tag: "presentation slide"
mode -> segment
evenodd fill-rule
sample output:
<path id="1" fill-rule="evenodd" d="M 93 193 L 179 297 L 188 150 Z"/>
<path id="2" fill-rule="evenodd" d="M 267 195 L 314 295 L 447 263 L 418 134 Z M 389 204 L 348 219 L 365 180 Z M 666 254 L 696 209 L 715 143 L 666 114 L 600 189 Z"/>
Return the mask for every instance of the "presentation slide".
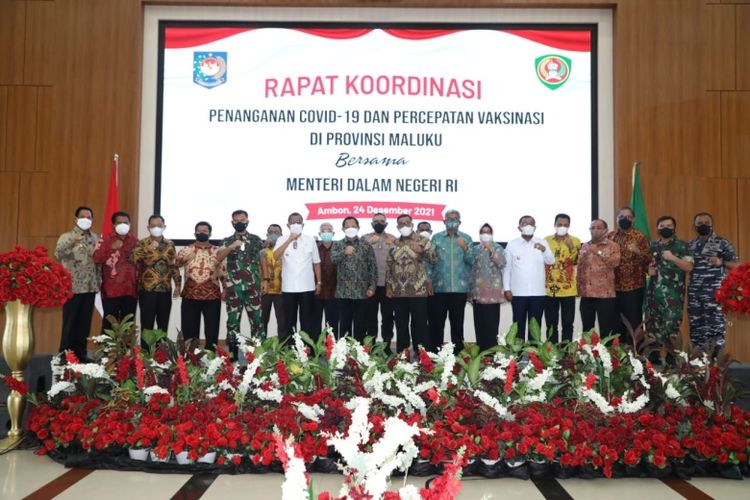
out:
<path id="1" fill-rule="evenodd" d="M 163 22 L 161 26 L 157 130 L 155 207 L 166 219 L 169 239 L 192 241 L 194 223 L 205 219 L 214 226 L 213 239 L 231 235 L 231 211 L 244 208 L 249 214 L 249 230 L 263 237 L 270 222 L 284 226 L 291 211 L 303 214 L 306 234 L 317 234 L 321 222 L 332 222 L 340 239 L 342 218 L 351 215 L 359 218 L 363 233 L 371 231 L 370 220 L 375 213 L 387 214 L 389 232 L 396 234 L 395 217 L 406 212 L 417 222 L 429 220 L 435 232 L 443 230 L 444 211 L 453 207 L 461 212 L 462 230 L 478 240 L 480 225 L 492 224 L 497 242 L 518 237 L 518 218 L 526 213 L 536 217 L 539 236 L 551 234 L 555 214 L 563 212 L 572 216 L 573 233 L 584 237 L 596 206 L 596 141 L 593 27 L 573 25 L 494 26 L 480 25 L 259 25 L 183 24 Z"/>

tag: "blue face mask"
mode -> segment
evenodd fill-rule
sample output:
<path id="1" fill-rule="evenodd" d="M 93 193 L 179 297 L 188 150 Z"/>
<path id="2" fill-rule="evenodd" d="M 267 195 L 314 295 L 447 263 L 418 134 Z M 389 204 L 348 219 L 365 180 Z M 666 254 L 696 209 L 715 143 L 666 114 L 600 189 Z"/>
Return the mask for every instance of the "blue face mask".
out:
<path id="1" fill-rule="evenodd" d="M 326 242 L 331 242 L 333 239 L 333 233 L 331 232 L 321 232 L 319 236 L 320 236 L 321 241 Z"/>

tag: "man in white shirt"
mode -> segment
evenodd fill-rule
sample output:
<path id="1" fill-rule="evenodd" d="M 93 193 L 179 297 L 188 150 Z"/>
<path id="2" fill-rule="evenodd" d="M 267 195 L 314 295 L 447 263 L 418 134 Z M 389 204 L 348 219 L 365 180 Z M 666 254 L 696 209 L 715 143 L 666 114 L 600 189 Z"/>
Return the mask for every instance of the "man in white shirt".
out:
<path id="1" fill-rule="evenodd" d="M 282 292 L 282 302 L 286 321 L 282 341 L 291 336 L 297 324 L 298 310 L 299 316 L 300 329 L 314 337 L 316 330 L 313 324 L 313 307 L 314 295 L 320 293 L 321 287 L 321 281 L 320 258 L 317 245 L 314 239 L 310 236 L 302 234 L 303 225 L 303 218 L 300 213 L 293 212 L 288 218 L 289 235 L 279 237 L 274 247 L 274 258 L 282 260 L 282 272 L 281 276 Z"/>
<path id="2" fill-rule="evenodd" d="M 518 326 L 518 337 L 526 340 L 526 322 L 533 317 L 540 326 L 544 307 L 546 293 L 545 278 L 545 265 L 554 265 L 555 257 L 545 240 L 534 236 L 535 228 L 535 219 L 531 216 L 525 215 L 520 218 L 518 228 L 522 236 L 507 243 L 505 251 L 507 263 L 503 272 L 503 283 L 505 290 L 505 297 L 511 303 L 513 314 L 513 320 Z"/>

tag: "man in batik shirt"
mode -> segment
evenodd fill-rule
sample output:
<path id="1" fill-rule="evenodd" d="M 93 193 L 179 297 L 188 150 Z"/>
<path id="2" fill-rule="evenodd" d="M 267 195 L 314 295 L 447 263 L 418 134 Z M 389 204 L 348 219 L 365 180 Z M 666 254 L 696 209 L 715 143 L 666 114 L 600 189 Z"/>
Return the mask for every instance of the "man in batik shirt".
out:
<path id="1" fill-rule="evenodd" d="M 205 349 L 214 351 L 218 339 L 219 331 L 222 288 L 225 284 L 226 272 L 223 259 L 219 258 L 220 249 L 209 242 L 212 230 L 210 223 L 202 221 L 196 224 L 195 229 L 196 242 L 181 249 L 176 258 L 176 264 L 180 267 L 185 267 L 185 278 L 182 292 L 181 313 L 181 323 L 182 333 L 185 340 L 199 338 L 201 319 L 203 317 L 205 336 Z"/>
<path id="2" fill-rule="evenodd" d="M 231 223 L 236 232 L 222 241 L 222 248 L 218 254 L 219 261 L 226 258 L 227 285 L 224 292 L 227 314 L 227 340 L 230 353 L 236 360 L 242 312 L 244 310 L 249 318 L 251 329 L 251 334 L 261 340 L 266 339 L 266 332 L 262 322 L 261 313 L 261 294 L 260 253 L 263 247 L 262 238 L 246 231 L 248 223 L 248 213 L 244 210 L 237 210 L 232 213 Z"/>
<path id="3" fill-rule="evenodd" d="M 111 221 L 115 232 L 100 239 L 94 252 L 93 259 L 102 268 L 102 303 L 104 316 L 102 322 L 102 332 L 112 326 L 108 318 L 112 317 L 119 321 L 129 315 L 135 315 L 138 297 L 137 286 L 137 266 L 130 261 L 130 256 L 139 240 L 130 233 L 130 216 L 125 212 L 115 212 L 112 216 Z"/>
<path id="4" fill-rule="evenodd" d="M 165 225 L 163 217 L 159 215 L 152 215 L 148 221 L 148 230 L 150 235 L 139 242 L 133 250 L 130 258 L 139 268 L 138 279 L 139 299 L 141 326 L 142 330 L 153 329 L 155 321 L 160 331 L 167 332 L 173 298 L 179 297 L 181 289 L 181 278 L 179 270 L 175 262 L 176 252 L 174 243 L 163 236 Z M 141 345 L 145 347 L 145 343 L 142 336 Z M 174 283 L 174 292 L 172 292 L 172 283 Z"/>
<path id="5" fill-rule="evenodd" d="M 694 228 L 698 236 L 689 242 L 689 250 L 694 259 L 694 267 L 689 278 L 688 289 L 688 312 L 691 342 L 705 351 L 715 345 L 714 355 L 723 347 L 725 340 L 725 317 L 715 299 L 715 293 L 724 279 L 728 270 L 735 268 L 739 263 L 739 258 L 731 242 L 727 239 L 716 234 L 713 228 L 713 216 L 703 211 L 694 217 Z"/>
<path id="6" fill-rule="evenodd" d="M 575 318 L 575 302 L 577 294 L 576 269 L 582 241 L 568 233 L 570 226 L 570 216 L 563 213 L 556 215 L 554 223 L 555 233 L 545 238 L 555 258 L 554 264 L 545 266 L 545 280 L 546 292 L 544 316 L 548 340 L 561 342 L 572 340 L 574 322 Z M 562 327 L 559 339 L 558 337 L 558 320 L 561 316 Z"/>
<path id="7" fill-rule="evenodd" d="M 56 246 L 55 255 L 70 273 L 71 277 L 73 295 L 63 304 L 60 351 L 72 350 L 81 361 L 88 361 L 86 343 L 90 330 L 96 293 L 100 290 L 101 275 L 99 267 L 93 260 L 93 255 L 97 242 L 97 235 L 90 231 L 93 219 L 93 209 L 82 205 L 75 210 L 75 226 L 69 231 L 60 236 Z"/>
<path id="8" fill-rule="evenodd" d="M 411 345 L 416 349 L 420 345 L 427 349 L 434 348 L 430 343 L 427 319 L 427 303 L 429 279 L 426 264 L 436 262 L 436 257 L 430 240 L 414 233 L 412 218 L 406 214 L 397 217 L 397 227 L 401 236 L 391 248 L 386 261 L 386 296 L 393 299 L 397 336 L 397 351 L 401 352 Z"/>
<path id="9" fill-rule="evenodd" d="M 650 277 L 646 295 L 646 330 L 650 338 L 654 339 L 653 347 L 660 347 L 672 345 L 679 334 L 682 319 L 685 289 L 685 274 L 693 269 L 693 258 L 689 254 L 686 242 L 675 238 L 676 220 L 670 216 L 662 216 L 657 221 L 656 228 L 660 238 L 653 242 L 650 247 L 653 259 L 649 266 L 648 273 Z M 665 357 L 662 351 L 662 363 Z"/>
<path id="10" fill-rule="evenodd" d="M 617 214 L 617 222 L 618 228 L 608 234 L 608 238 L 618 244 L 621 252 L 620 264 L 615 270 L 615 283 L 618 321 L 623 315 L 632 328 L 636 329 L 642 322 L 643 301 L 648 267 L 651 257 L 648 239 L 645 234 L 633 227 L 635 214 L 631 207 L 622 207 Z M 624 324 L 620 323 L 617 328 L 623 342 L 631 343 L 628 331 Z"/>
<path id="11" fill-rule="evenodd" d="M 354 338 L 360 342 L 364 340 L 366 332 L 368 299 L 374 296 L 377 286 L 378 270 L 374 250 L 371 245 L 359 237 L 359 220 L 351 216 L 344 219 L 342 226 L 345 236 L 343 240 L 334 242 L 331 251 L 331 260 L 337 267 L 337 280 L 335 291 L 339 315 L 339 334 L 343 336 L 353 333 Z"/>

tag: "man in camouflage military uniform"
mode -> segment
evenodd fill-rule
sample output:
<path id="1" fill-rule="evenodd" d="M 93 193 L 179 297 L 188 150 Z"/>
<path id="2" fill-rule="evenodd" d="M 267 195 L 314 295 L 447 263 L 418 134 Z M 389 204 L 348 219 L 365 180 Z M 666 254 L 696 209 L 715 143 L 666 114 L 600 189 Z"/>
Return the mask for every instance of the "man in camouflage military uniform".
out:
<path id="1" fill-rule="evenodd" d="M 656 228 L 660 238 L 651 243 L 651 249 L 653 258 L 648 271 L 650 278 L 646 293 L 646 329 L 649 336 L 655 340 L 654 347 L 662 347 L 666 345 L 670 345 L 679 334 L 682 317 L 685 291 L 685 274 L 693 269 L 693 259 L 688 250 L 687 244 L 675 237 L 676 221 L 670 216 L 662 216 L 657 221 Z"/>
<path id="2" fill-rule="evenodd" d="M 729 270 L 737 266 L 739 262 L 735 249 L 729 240 L 716 234 L 713 229 L 713 216 L 703 211 L 694 217 L 694 228 L 699 235 L 688 243 L 690 252 L 694 259 L 695 265 L 688 282 L 688 311 L 691 341 L 695 345 L 705 350 L 713 344 L 717 348 L 715 352 L 723 347 L 725 340 L 725 317 L 715 299 L 715 293 Z"/>
<path id="3" fill-rule="evenodd" d="M 227 339 L 230 352 L 236 360 L 241 317 L 243 309 L 247 312 L 251 327 L 251 335 L 255 336 L 262 340 L 266 338 L 266 332 L 261 319 L 261 288 L 260 265 L 260 252 L 262 248 L 262 241 L 259 236 L 247 232 L 248 216 L 245 210 L 236 210 L 232 215 L 232 224 L 236 232 L 222 241 L 222 249 L 219 254 L 219 259 L 226 257 L 227 285 L 224 298 L 226 303 L 227 315 Z"/>

